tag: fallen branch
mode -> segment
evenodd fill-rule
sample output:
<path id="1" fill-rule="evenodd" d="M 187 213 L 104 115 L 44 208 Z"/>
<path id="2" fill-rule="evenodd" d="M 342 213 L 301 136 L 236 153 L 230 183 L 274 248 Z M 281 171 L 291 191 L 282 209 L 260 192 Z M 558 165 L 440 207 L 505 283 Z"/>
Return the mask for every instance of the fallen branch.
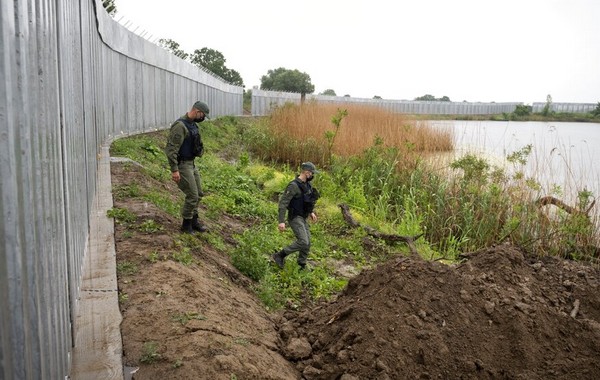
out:
<path id="1" fill-rule="evenodd" d="M 595 199 L 586 210 L 579 210 L 566 204 L 561 200 L 552 196 L 546 196 L 537 200 L 539 207 L 547 205 L 553 205 L 559 208 L 572 215 L 578 214 L 582 214 L 589 217 L 589 213 L 595 204 Z"/>
<path id="2" fill-rule="evenodd" d="M 546 196 L 537 200 L 536 202 L 539 208 L 548 205 L 556 206 L 572 216 L 580 216 L 586 219 L 587 223 L 593 224 L 589 214 L 591 210 L 595 205 L 595 200 L 591 202 L 587 209 L 583 210 L 567 205 L 563 201 L 552 196 Z M 599 257 L 600 253 L 600 247 L 592 245 L 584 245 L 576 247 L 580 251 L 591 258 Z M 546 221 L 550 221 L 550 218 L 544 213 L 543 215 Z M 570 254 L 566 257 L 573 259 Z"/>
<path id="3" fill-rule="evenodd" d="M 350 213 L 349 206 L 346 204 L 339 204 L 344 220 L 352 227 L 356 228 L 361 226 L 367 233 L 369 235 L 376 238 L 381 239 L 390 245 L 399 242 L 403 242 L 407 244 L 412 254 L 416 255 L 418 253 L 414 242 L 424 234 L 420 234 L 415 236 L 405 236 L 393 234 L 388 234 L 382 233 L 368 226 L 363 226 L 358 222 L 354 220 Z"/>

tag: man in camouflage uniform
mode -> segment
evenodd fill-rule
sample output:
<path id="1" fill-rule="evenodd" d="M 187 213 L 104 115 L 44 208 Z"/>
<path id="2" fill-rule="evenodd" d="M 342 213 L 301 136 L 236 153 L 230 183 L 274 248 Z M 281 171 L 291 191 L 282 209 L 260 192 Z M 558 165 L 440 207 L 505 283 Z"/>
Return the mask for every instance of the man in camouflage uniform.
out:
<path id="1" fill-rule="evenodd" d="M 310 218 L 313 222 L 317 222 L 317 217 L 313 210 L 319 193 L 311 186 L 310 181 L 314 178 L 314 174 L 318 172 L 314 164 L 310 162 L 306 162 L 301 165 L 301 172 L 294 180 L 290 182 L 281 196 L 279 202 L 278 212 L 279 230 L 284 231 L 286 227 L 285 220 L 286 211 L 288 215 L 288 222 L 296 238 L 294 242 L 271 256 L 271 258 L 282 270 L 284 266 L 285 257 L 294 252 L 299 252 L 297 262 L 301 270 L 305 269 L 311 243 L 310 241 L 311 237 L 307 219 Z"/>
<path id="2" fill-rule="evenodd" d="M 198 221 L 198 207 L 202 192 L 200 176 L 194 161 L 196 157 L 200 157 L 203 153 L 203 146 L 197 123 L 201 122 L 209 115 L 209 109 L 206 103 L 197 101 L 188 112 L 172 124 L 165 149 L 165 153 L 167 157 L 172 175 L 172 180 L 176 182 L 181 191 L 186 195 L 182 211 L 183 222 L 181 229 L 184 233 L 205 232 L 209 230 Z"/>

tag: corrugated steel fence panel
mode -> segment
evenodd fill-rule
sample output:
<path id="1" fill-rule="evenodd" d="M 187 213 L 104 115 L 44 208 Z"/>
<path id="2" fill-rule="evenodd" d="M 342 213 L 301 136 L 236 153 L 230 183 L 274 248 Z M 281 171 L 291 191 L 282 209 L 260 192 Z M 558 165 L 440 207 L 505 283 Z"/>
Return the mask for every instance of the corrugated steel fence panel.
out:
<path id="1" fill-rule="evenodd" d="M 62 379 L 68 376 L 73 342 L 73 317 L 76 312 L 84 260 L 89 248 L 89 218 L 96 190 L 97 156 L 103 143 L 114 136 L 165 128 L 199 99 L 206 100 L 211 109 L 211 117 L 242 114 L 243 88 L 227 84 L 128 31 L 110 18 L 97 0 L 0 0 L 0 214 L 2 218 L 0 231 L 0 379 Z"/>
<path id="2" fill-rule="evenodd" d="M 520 102 L 492 103 L 470 102 L 415 101 L 359 98 L 319 95 L 306 95 L 306 101 L 313 101 L 330 104 L 345 104 L 364 105 L 380 107 L 395 113 L 426 114 L 451 114 L 458 115 L 493 114 L 512 113 L 518 105 L 524 104 Z M 252 116 L 264 116 L 270 114 L 273 108 L 289 102 L 297 104 L 301 103 L 301 95 L 297 93 L 291 93 L 275 91 L 268 91 L 255 88 L 252 91 Z M 587 112 L 596 107 L 576 107 L 563 105 L 557 103 L 553 104 L 555 110 L 566 110 L 560 112 Z M 535 106 L 539 103 L 534 103 L 534 112 L 538 112 Z M 570 111 L 571 109 L 585 110 L 587 111 Z"/>
<path id="3" fill-rule="evenodd" d="M 597 108 L 597 104 L 591 103 L 556 103 L 552 102 L 549 107 L 550 111 L 566 113 L 587 113 L 592 111 Z M 532 108 L 532 112 L 538 113 L 543 111 L 546 106 L 546 102 L 541 102 L 537 103 L 533 103 Z"/>

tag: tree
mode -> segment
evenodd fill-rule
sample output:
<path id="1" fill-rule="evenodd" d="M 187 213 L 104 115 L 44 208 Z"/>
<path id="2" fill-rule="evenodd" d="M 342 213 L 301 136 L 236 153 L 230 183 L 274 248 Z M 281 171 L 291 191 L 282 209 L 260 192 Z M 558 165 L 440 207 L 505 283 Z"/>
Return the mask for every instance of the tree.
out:
<path id="1" fill-rule="evenodd" d="M 599 101 L 596 107 L 591 113 L 596 117 L 600 116 L 600 103 Z"/>
<path id="2" fill-rule="evenodd" d="M 314 92 L 314 86 L 311 82 L 311 78 L 307 73 L 303 73 L 297 70 L 291 70 L 282 67 L 272 70 L 268 70 L 267 75 L 261 76 L 261 84 L 260 88 L 264 90 L 284 91 L 291 92 L 297 92 L 303 94 L 309 94 Z"/>
<path id="3" fill-rule="evenodd" d="M 243 97 L 243 109 L 249 113 L 251 112 L 252 98 L 252 90 L 244 90 Z"/>
<path id="4" fill-rule="evenodd" d="M 321 93 L 321 95 L 334 96 L 336 96 L 336 92 L 332 89 L 326 89 L 325 91 Z"/>
<path id="5" fill-rule="evenodd" d="M 444 96 L 440 98 L 436 98 L 432 95 L 428 94 L 425 95 L 420 97 L 418 97 L 413 100 L 420 101 L 445 101 L 449 102 L 451 101 L 449 97 L 448 96 Z"/>
<path id="6" fill-rule="evenodd" d="M 532 106 L 522 105 L 516 105 L 516 107 L 514 111 L 513 112 L 514 115 L 519 116 L 526 116 L 530 114 L 532 110 Z"/>
<path id="7" fill-rule="evenodd" d="M 377 95 L 376 95 L 372 98 L 375 99 L 382 99 L 382 97 Z"/>
<path id="8" fill-rule="evenodd" d="M 117 11 L 115 0 L 104 0 L 103 3 L 102 2 L 104 8 L 109 15 L 114 17 Z"/>
<path id="9" fill-rule="evenodd" d="M 193 64 L 204 68 L 232 84 L 244 87 L 243 80 L 237 71 L 230 69 L 225 66 L 226 59 L 222 53 L 216 50 L 203 47 L 205 48 L 194 50 L 190 60 Z"/>
<path id="10" fill-rule="evenodd" d="M 546 99 L 546 103 L 541 113 L 542 113 L 543 116 L 548 116 L 548 115 L 551 111 L 552 102 L 552 98 L 550 94 L 548 94 Z"/>
<path id="11" fill-rule="evenodd" d="M 434 96 L 429 94 L 428 94 L 421 96 L 414 99 L 416 101 L 434 101 L 436 100 Z"/>
<path id="12" fill-rule="evenodd" d="M 173 54 L 182 59 L 186 61 L 188 57 L 190 55 L 178 47 L 180 47 L 179 43 L 175 42 L 174 40 L 168 39 L 159 39 L 158 44 L 162 47 L 172 52 Z"/>

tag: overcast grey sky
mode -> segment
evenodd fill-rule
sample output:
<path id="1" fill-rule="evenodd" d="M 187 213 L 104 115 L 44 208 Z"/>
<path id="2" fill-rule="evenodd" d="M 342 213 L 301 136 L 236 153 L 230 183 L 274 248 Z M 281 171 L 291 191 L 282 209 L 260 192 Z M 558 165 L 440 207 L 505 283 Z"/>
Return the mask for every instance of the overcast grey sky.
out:
<path id="1" fill-rule="evenodd" d="M 337 95 L 370 98 L 377 95 L 387 99 L 411 99 L 428 93 L 437 97 L 448 96 L 452 101 L 545 102 L 549 93 L 555 102 L 600 102 L 600 0 L 296 0 L 219 0 L 215 1 L 187 0 L 152 1 L 144 0 L 116 0 L 117 12 L 115 19 L 128 20 L 157 38 L 172 38 L 187 52 L 206 47 L 220 51 L 226 59 L 226 66 L 239 72 L 247 89 L 260 85 L 260 78 L 271 68 L 297 69 L 310 75 L 316 94 L 332 88 Z"/>

